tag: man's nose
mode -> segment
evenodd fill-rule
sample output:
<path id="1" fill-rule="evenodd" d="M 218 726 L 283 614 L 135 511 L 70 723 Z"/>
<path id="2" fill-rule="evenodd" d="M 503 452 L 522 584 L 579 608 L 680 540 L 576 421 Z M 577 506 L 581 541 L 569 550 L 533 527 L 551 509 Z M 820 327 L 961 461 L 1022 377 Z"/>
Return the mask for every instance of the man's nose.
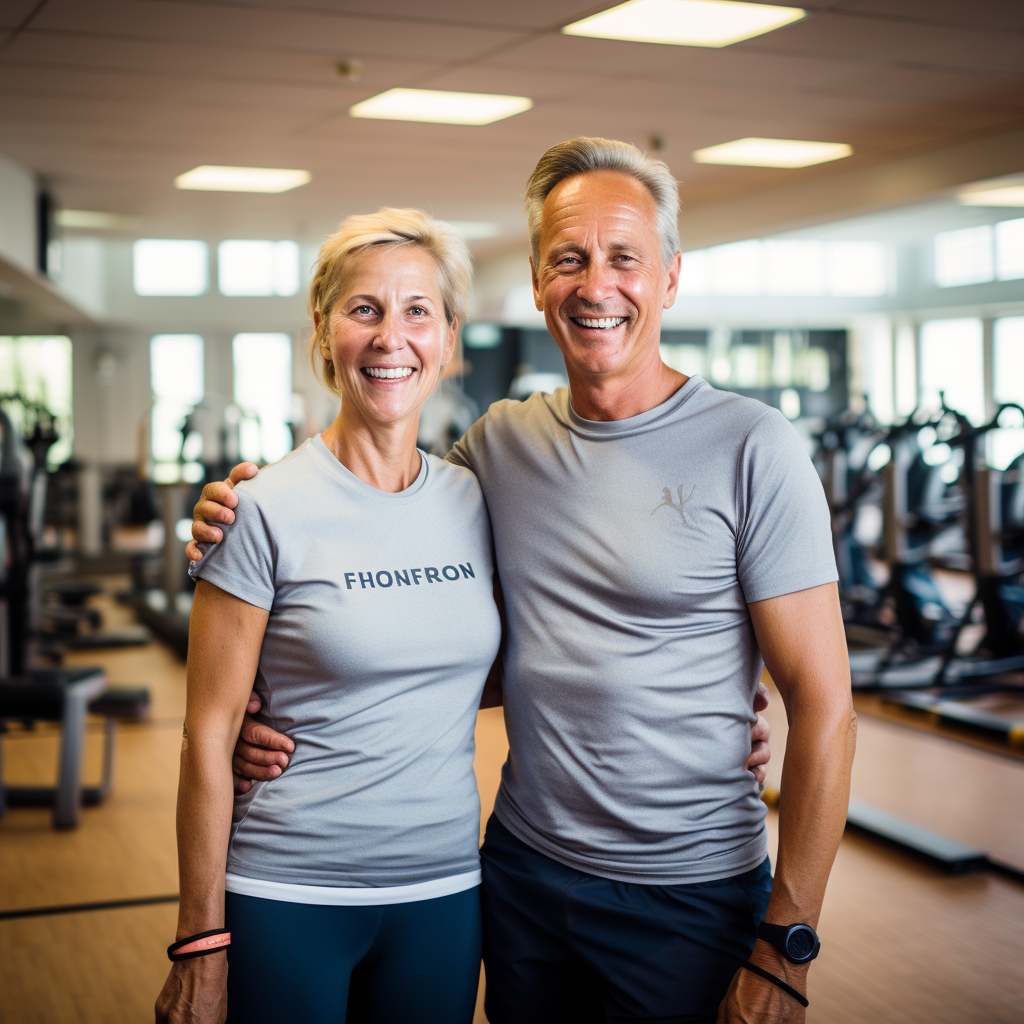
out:
<path id="1" fill-rule="evenodd" d="M 600 264 L 592 263 L 583 271 L 583 278 L 577 289 L 577 296 L 590 304 L 597 305 L 611 296 L 613 292 L 612 276 L 610 269 Z"/>

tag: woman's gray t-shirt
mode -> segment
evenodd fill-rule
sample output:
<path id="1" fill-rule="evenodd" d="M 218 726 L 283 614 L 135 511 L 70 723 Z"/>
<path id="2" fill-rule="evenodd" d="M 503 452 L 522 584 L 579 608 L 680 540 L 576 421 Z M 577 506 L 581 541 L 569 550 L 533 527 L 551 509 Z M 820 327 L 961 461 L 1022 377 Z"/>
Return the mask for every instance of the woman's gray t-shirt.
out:
<path id="1" fill-rule="evenodd" d="M 492 548 L 487 513 L 477 480 L 469 471 L 424 454 L 416 482 L 400 493 L 381 492 L 355 477 L 317 436 L 252 480 L 239 484 L 235 523 L 195 567 L 195 575 L 270 613 L 255 682 L 267 724 L 293 738 L 296 749 L 284 774 L 236 798 L 227 872 L 272 882 L 344 887 L 405 885 L 474 871 L 478 866 L 479 800 L 473 769 L 475 721 L 483 685 L 500 643 L 500 624 L 493 598 Z"/>

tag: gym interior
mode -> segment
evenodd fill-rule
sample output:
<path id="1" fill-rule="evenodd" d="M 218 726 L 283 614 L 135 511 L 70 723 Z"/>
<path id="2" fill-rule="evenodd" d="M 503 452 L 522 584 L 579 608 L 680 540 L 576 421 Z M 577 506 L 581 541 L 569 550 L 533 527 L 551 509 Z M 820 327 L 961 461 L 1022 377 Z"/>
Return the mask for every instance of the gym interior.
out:
<path id="1" fill-rule="evenodd" d="M 244 460 L 269 466 L 332 424 L 339 405 L 311 370 L 306 295 L 319 246 L 344 217 L 386 206 L 419 208 L 456 229 L 474 255 L 474 291 L 450 371 L 422 408 L 417 446 L 441 457 L 492 403 L 566 387 L 566 365 L 534 302 L 523 189 L 547 147 L 580 135 L 625 140 L 665 162 L 680 185 L 679 295 L 662 316 L 661 357 L 669 367 L 779 409 L 802 438 L 827 497 L 859 729 L 849 812 L 820 917 L 821 955 L 809 975 L 807 1021 L 960 1024 L 1024 1020 L 1024 7 L 1013 1 L 811 0 L 801 8 L 636 0 L 625 18 L 570 0 L 500 2 L 359 0 L 8 0 L 0 6 L 0 754 L 0 1021 L 18 1024 L 151 1021 L 175 931 L 178 895 L 175 811 L 193 591 L 185 550 L 200 489 Z M 501 707 L 478 714 L 475 765 L 484 821 L 489 817 L 508 747 Z M 773 858 L 787 731 L 786 708 L 773 692 L 771 761 L 763 791 Z M 775 27 L 723 31 L 719 8 L 790 13 Z M 688 7 L 717 9 L 688 35 Z"/>

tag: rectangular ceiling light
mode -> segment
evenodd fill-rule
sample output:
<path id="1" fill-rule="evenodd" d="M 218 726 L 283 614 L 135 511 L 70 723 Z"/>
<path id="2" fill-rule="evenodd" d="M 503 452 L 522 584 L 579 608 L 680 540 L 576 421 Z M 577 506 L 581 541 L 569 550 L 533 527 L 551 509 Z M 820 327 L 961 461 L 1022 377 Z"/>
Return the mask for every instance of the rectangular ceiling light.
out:
<path id="1" fill-rule="evenodd" d="M 280 193 L 307 184 L 311 179 L 310 173 L 306 170 L 205 165 L 201 165 L 176 177 L 174 183 L 177 189 L 261 193 Z"/>
<path id="2" fill-rule="evenodd" d="M 1024 207 L 1024 184 L 1018 184 L 992 188 L 968 190 L 960 193 L 958 197 L 961 204 L 972 206 L 997 207 Z"/>
<path id="3" fill-rule="evenodd" d="M 801 8 L 717 0 L 630 0 L 625 3 L 562 28 L 564 34 L 616 40 L 689 46 L 724 47 L 774 30 L 802 19 L 807 15 Z"/>
<path id="4" fill-rule="evenodd" d="M 401 88 L 393 88 L 353 106 L 348 112 L 355 118 L 364 118 L 468 125 L 486 125 L 528 110 L 534 105 L 528 97 Z"/>
<path id="5" fill-rule="evenodd" d="M 798 168 L 845 158 L 853 153 L 852 147 L 846 144 L 810 141 L 775 139 L 750 137 L 694 151 L 692 157 L 696 163 L 787 168 Z"/>

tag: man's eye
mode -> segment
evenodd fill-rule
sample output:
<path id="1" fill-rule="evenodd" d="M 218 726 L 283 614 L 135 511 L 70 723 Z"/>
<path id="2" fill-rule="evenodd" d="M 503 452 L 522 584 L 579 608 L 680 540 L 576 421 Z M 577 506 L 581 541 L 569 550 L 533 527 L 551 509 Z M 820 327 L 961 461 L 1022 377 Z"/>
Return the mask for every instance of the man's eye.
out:
<path id="1" fill-rule="evenodd" d="M 572 265 L 579 264 L 579 260 L 578 257 L 572 256 L 566 256 L 559 261 L 559 265 Z"/>

